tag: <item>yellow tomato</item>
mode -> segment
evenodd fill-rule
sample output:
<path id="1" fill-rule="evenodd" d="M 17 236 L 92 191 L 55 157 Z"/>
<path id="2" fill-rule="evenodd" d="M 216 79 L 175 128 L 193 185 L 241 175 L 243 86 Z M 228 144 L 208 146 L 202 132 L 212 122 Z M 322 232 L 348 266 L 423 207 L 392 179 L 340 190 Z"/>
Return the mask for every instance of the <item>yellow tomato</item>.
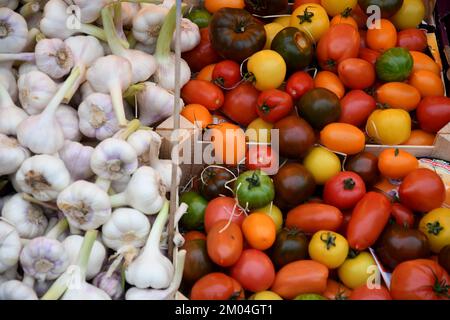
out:
<path id="1" fill-rule="evenodd" d="M 341 171 L 341 163 L 339 157 L 334 153 L 322 147 L 314 147 L 308 154 L 305 158 L 303 164 L 310 172 L 313 176 L 317 184 L 323 185 L 330 179 Z"/>
<path id="2" fill-rule="evenodd" d="M 289 27 L 291 22 L 291 17 L 289 16 L 282 16 L 284 17 L 279 17 L 274 20 L 274 22 L 279 24 L 283 26 L 285 29 L 285 27 Z"/>
<path id="3" fill-rule="evenodd" d="M 325 9 L 329 15 L 333 17 L 340 14 L 346 10 L 348 8 L 353 9 L 357 4 L 357 0 L 337 0 L 339 1 L 333 0 L 321 0 L 321 4 Z"/>
<path id="4" fill-rule="evenodd" d="M 441 249 L 447 245 L 450 245 L 450 209 L 446 208 L 438 208 L 440 209 L 435 209 L 426 214 L 421 220 L 419 224 L 419 228 L 427 237 L 429 241 L 431 249 L 434 253 L 439 253 Z"/>
<path id="5" fill-rule="evenodd" d="M 375 262 L 371 254 L 367 252 L 362 252 L 355 256 L 348 257 L 343 264 L 339 267 L 338 271 L 338 275 L 343 284 L 349 288 L 354 289 L 363 285 L 367 283 L 369 277 L 374 276 L 379 276 L 379 272 Z"/>
<path id="6" fill-rule="evenodd" d="M 386 145 L 399 145 L 407 141 L 411 134 L 411 118 L 409 113 L 402 109 L 388 109 L 384 110 L 375 110 L 370 116 L 367 122 L 366 130 L 369 136 L 379 143 Z"/>
<path id="7" fill-rule="evenodd" d="M 255 212 L 264 213 L 270 216 L 273 220 L 276 226 L 276 230 L 277 232 L 281 230 L 283 225 L 283 215 L 281 211 L 278 207 L 273 204 L 268 205 L 264 207 L 253 211 Z"/>
<path id="8" fill-rule="evenodd" d="M 422 0 L 404 0 L 401 8 L 391 19 L 397 29 L 402 30 L 413 28 L 417 27 L 425 17 L 425 8 L 424 4 Z"/>
<path id="9" fill-rule="evenodd" d="M 247 140 L 250 142 L 265 143 L 270 143 L 271 141 L 271 131 L 269 131 L 273 129 L 274 124 L 265 121 L 261 118 L 257 118 L 250 123 L 247 128 L 246 133 Z"/>
<path id="10" fill-rule="evenodd" d="M 279 295 L 271 291 L 264 291 L 256 293 L 249 297 L 249 300 L 283 300 Z"/>
<path id="11" fill-rule="evenodd" d="M 311 239 L 308 249 L 309 254 L 312 259 L 323 264 L 329 268 L 334 269 L 338 267 L 343 264 L 347 257 L 349 249 L 348 241 L 341 235 L 337 233 L 330 231 L 326 231 L 322 230 L 315 233 Z"/>
<path id="12" fill-rule="evenodd" d="M 261 91 L 273 89 L 280 87 L 284 80 L 286 75 L 286 64 L 284 60 L 280 54 L 272 50 L 263 50 L 252 55 L 248 61 L 247 66 L 248 71 L 253 74 L 255 83 L 254 84 L 257 89 Z"/>
<path id="13" fill-rule="evenodd" d="M 265 49 L 270 49 L 272 41 L 278 32 L 285 28 L 280 24 L 275 22 L 270 23 L 265 25 L 264 26 L 266 33 L 266 44 L 264 48 Z"/>
<path id="14" fill-rule="evenodd" d="M 330 23 L 328 15 L 326 11 L 322 6 L 318 4 L 309 3 L 300 6 L 292 13 L 290 25 L 299 29 L 303 31 L 310 36 L 317 43 L 320 39 L 326 32 L 329 29 Z"/>

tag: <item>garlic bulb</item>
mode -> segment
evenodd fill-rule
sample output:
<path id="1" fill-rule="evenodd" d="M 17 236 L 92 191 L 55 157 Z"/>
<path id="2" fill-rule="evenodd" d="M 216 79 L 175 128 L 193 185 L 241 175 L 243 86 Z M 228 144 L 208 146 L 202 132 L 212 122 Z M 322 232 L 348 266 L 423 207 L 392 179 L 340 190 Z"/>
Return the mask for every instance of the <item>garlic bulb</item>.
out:
<path id="1" fill-rule="evenodd" d="M 17 264 L 0 274 L 0 284 L 1 284 L 7 281 L 12 280 L 19 278 L 19 276 L 17 272 Z"/>
<path id="2" fill-rule="evenodd" d="M 0 300 L 39 300 L 34 290 L 22 282 L 15 280 L 10 280 L 0 285 Z"/>
<path id="3" fill-rule="evenodd" d="M 6 271 L 15 265 L 18 261 L 22 246 L 19 235 L 15 228 L 6 222 L 0 221 L 0 274 Z"/>
<path id="4" fill-rule="evenodd" d="M 167 17 L 168 9 L 163 7 L 152 4 L 147 4 L 133 17 L 133 27 L 132 31 L 135 39 L 142 43 L 146 45 L 151 45 L 156 44 L 157 40 L 159 34 L 165 18 Z"/>
<path id="5" fill-rule="evenodd" d="M 129 182 L 131 179 L 131 175 L 126 175 L 119 179 L 111 182 L 111 186 L 112 190 L 116 193 L 121 193 L 125 191 L 127 187 Z"/>
<path id="6" fill-rule="evenodd" d="M 69 47 L 60 39 L 55 38 L 53 39 L 43 39 L 38 42 L 35 48 L 36 62 L 37 67 L 43 72 L 55 79 L 59 79 L 63 77 L 69 73 L 71 69 L 74 65 L 74 61 L 72 53 Z"/>
<path id="7" fill-rule="evenodd" d="M 5 7 L 0 7 L 0 53 L 17 53 L 21 52 L 24 48 L 27 42 L 28 29 L 27 24 L 24 18 L 19 14 L 10 9 Z"/>
<path id="8" fill-rule="evenodd" d="M 186 52 L 191 50 L 195 48 L 200 42 L 201 38 L 199 28 L 197 24 L 186 18 L 182 18 L 181 25 L 181 33 L 180 40 L 181 40 L 180 44 L 181 52 Z M 175 50 L 175 37 L 173 37 L 171 44 L 172 50 Z"/>
<path id="9" fill-rule="evenodd" d="M 40 71 L 34 62 L 25 62 L 20 65 L 18 69 L 18 75 L 19 77 L 29 72 L 34 71 Z"/>
<path id="10" fill-rule="evenodd" d="M 107 272 L 101 272 L 95 277 L 92 284 L 101 289 L 107 293 L 113 300 L 118 300 L 123 296 L 122 280 L 120 275 L 118 272 L 114 272 L 111 276 L 107 276 Z"/>
<path id="11" fill-rule="evenodd" d="M 57 201 L 58 208 L 64 213 L 70 225 L 82 230 L 87 230 L 96 229 L 108 221 L 111 215 L 111 206 L 109 197 L 101 188 L 94 184 L 86 181 L 81 180 L 75 182 L 62 191 L 59 195 Z"/>
<path id="12" fill-rule="evenodd" d="M 140 3 L 122 2 L 121 5 L 121 15 L 122 23 L 124 27 L 130 27 L 132 26 L 134 17 L 137 15 L 140 10 Z"/>
<path id="13" fill-rule="evenodd" d="M 22 194 L 18 193 L 13 196 L 4 206 L 1 212 L 2 217 L 15 226 L 18 233 L 21 238 L 30 239 L 44 235 L 46 229 L 48 224 L 48 221 L 41 208 L 23 199 Z"/>
<path id="14" fill-rule="evenodd" d="M 65 166 L 63 161 L 53 156 L 47 155 L 36 155 L 24 161 L 16 174 L 16 182 L 23 191 L 30 194 L 35 198 L 41 201 L 48 201 L 55 200 L 60 192 L 68 186 L 70 182 L 70 175 Z"/>
<path id="15" fill-rule="evenodd" d="M 26 159 L 30 157 L 30 152 L 25 148 L 21 146 L 15 138 L 6 136 L 6 135 L 0 133 L 0 176 L 15 173 L 21 165 Z"/>
<path id="16" fill-rule="evenodd" d="M 138 158 L 139 166 L 150 166 L 150 161 L 149 157 L 150 145 L 153 135 L 151 130 L 138 130 L 130 135 L 126 141 L 133 147 L 137 154 Z"/>
<path id="17" fill-rule="evenodd" d="M 0 7 L 8 7 L 10 9 L 14 10 L 18 7 L 19 1 L 17 0 L 0 0 Z"/>
<path id="18" fill-rule="evenodd" d="M 73 288 L 69 288 L 64 294 L 61 298 L 61 300 L 111 300 L 111 297 L 104 291 L 84 281 L 79 284 L 79 286 Z"/>
<path id="19" fill-rule="evenodd" d="M 86 100 L 86 98 L 92 94 L 96 93 L 95 91 L 89 83 L 89 82 L 85 81 L 81 86 L 79 91 L 81 94 L 81 99 L 82 101 Z"/>
<path id="20" fill-rule="evenodd" d="M 57 120 L 63 132 L 64 138 L 71 141 L 80 141 L 82 137 L 81 133 L 79 129 L 79 122 L 78 115 L 77 111 L 73 108 L 67 105 L 60 105 L 57 110 L 55 114 Z"/>
<path id="21" fill-rule="evenodd" d="M 154 54 L 156 50 L 156 41 L 155 43 L 151 45 L 147 45 L 140 42 L 137 42 L 135 46 L 134 47 L 135 50 L 137 50 L 145 52 L 149 54 Z"/>
<path id="22" fill-rule="evenodd" d="M 28 117 L 24 110 L 16 106 L 4 86 L 0 83 L 0 133 L 7 135 L 16 135 L 18 125 Z"/>
<path id="23" fill-rule="evenodd" d="M 106 251 L 103 245 L 99 241 L 95 241 L 93 245 L 92 250 L 90 254 L 86 275 L 87 280 L 93 279 L 100 272 L 106 257 Z M 69 256 L 69 260 L 72 265 L 76 263 L 77 258 L 83 242 L 83 237 L 78 235 L 72 235 L 63 240 L 63 245 L 65 249 Z"/>
<path id="24" fill-rule="evenodd" d="M 3 67 L 0 63 L 0 83 L 8 93 L 13 102 L 17 102 L 18 94 L 18 89 L 15 76 L 12 71 L 14 71 L 9 67 Z M 1 103 L 0 106 L 1 108 Z"/>
<path id="25" fill-rule="evenodd" d="M 90 179 L 93 175 L 90 165 L 90 161 L 94 148 L 89 146 L 85 146 L 78 142 L 70 141 L 66 140 L 64 145 L 62 149 L 60 149 L 58 153 L 60 158 L 64 163 L 66 167 L 70 174 L 73 181 Z"/>
<path id="26" fill-rule="evenodd" d="M 80 11 L 80 18 L 82 23 L 90 23 L 94 22 L 99 18 L 101 9 L 106 6 L 109 1 L 107 0 L 64 0 L 68 5 L 72 5 L 78 7 Z"/>
<path id="27" fill-rule="evenodd" d="M 18 80 L 19 100 L 24 110 L 30 115 L 35 115 L 41 113 L 45 108 L 57 91 L 58 87 L 56 83 L 46 74 L 40 71 L 34 70 L 21 74 Z"/>

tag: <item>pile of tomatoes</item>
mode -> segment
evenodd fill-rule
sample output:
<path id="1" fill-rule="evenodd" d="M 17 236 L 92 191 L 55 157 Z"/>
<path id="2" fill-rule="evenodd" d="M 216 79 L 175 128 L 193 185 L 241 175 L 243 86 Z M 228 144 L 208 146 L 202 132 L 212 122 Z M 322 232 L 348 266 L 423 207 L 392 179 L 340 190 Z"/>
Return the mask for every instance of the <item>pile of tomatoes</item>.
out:
<path id="1" fill-rule="evenodd" d="M 428 48 L 426 32 L 417 28 L 424 18 L 425 10 L 422 0 L 298 0 L 290 7 L 287 1 L 205 0 L 204 7 L 191 10 L 187 17 L 201 27 L 201 42 L 196 48 L 182 55 L 196 75 L 181 89 L 185 105 L 181 115 L 203 129 L 211 140 L 217 165 L 206 167 L 195 181 L 192 190 L 181 195 L 181 201 L 189 205 L 188 213 L 181 220 L 187 254 L 181 290 L 191 299 L 450 299 L 450 229 L 449 188 L 436 172 L 422 167 L 415 156 L 398 147 L 402 145 L 433 145 L 437 133 L 450 122 L 450 98 L 445 96 L 441 65 L 436 62 Z M 377 156 L 364 150 L 368 142 L 388 146 Z M 380 7 L 381 19 L 372 19 L 364 13 L 374 3 Z M 391 280 L 385 283 L 379 269 L 393 274 Z M 274 20 L 264 16 L 282 15 Z"/>

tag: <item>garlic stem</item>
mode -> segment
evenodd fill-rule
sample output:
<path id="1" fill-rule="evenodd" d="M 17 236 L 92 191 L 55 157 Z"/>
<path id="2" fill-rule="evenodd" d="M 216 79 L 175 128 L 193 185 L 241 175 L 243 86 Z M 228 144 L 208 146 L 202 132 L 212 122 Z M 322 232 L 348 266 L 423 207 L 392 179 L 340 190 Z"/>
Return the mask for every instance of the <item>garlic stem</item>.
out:
<path id="1" fill-rule="evenodd" d="M 157 42 L 155 54 L 155 58 L 158 60 L 169 60 L 171 42 L 176 25 L 176 16 L 175 14 L 176 10 L 176 6 L 172 6 L 172 8 L 170 9 L 162 26 L 158 37 Z M 184 4 L 183 8 L 187 7 Z"/>
<path id="2" fill-rule="evenodd" d="M 22 53 L 0 53 L 0 62 L 9 61 L 26 61 L 31 62 L 35 60 L 35 56 L 34 52 L 24 52 Z"/>
<path id="3" fill-rule="evenodd" d="M 125 140 L 127 140 L 129 136 L 140 128 L 141 124 L 139 120 L 137 119 L 133 119 L 133 120 L 129 122 L 126 129 L 122 132 L 120 132 L 117 138 Z"/>
<path id="4" fill-rule="evenodd" d="M 67 219 L 65 218 L 63 218 L 59 220 L 54 227 L 53 227 L 46 233 L 45 237 L 48 238 L 53 239 L 57 239 L 62 233 L 66 231 L 69 225 Z"/>
<path id="5" fill-rule="evenodd" d="M 128 201 L 127 202 L 127 197 L 125 192 L 121 192 L 123 193 L 120 193 L 110 196 L 110 199 L 111 207 L 115 208 L 117 207 L 126 206 Z"/>
<path id="6" fill-rule="evenodd" d="M 124 108 L 123 105 L 122 90 L 119 82 L 117 80 L 116 83 L 112 84 L 110 90 L 113 106 L 117 120 L 119 124 L 119 125 L 124 127 L 126 126 L 128 121 L 127 121 Z"/>
<path id="7" fill-rule="evenodd" d="M 109 6 L 102 9 L 101 14 L 104 30 L 107 40 L 109 46 L 113 54 L 120 56 L 124 55 L 125 48 L 121 44 L 115 28 L 114 23 Z"/>
<path id="8" fill-rule="evenodd" d="M 161 235 L 169 217 L 169 201 L 165 200 L 164 204 L 154 223 L 148 239 L 143 249 L 143 253 L 147 250 L 154 250 L 151 248 L 158 248 L 159 246 Z"/>
<path id="9" fill-rule="evenodd" d="M 111 180 L 105 179 L 106 178 L 97 177 L 95 183 L 98 186 L 107 193 L 110 188 L 111 184 Z"/>
<path id="10" fill-rule="evenodd" d="M 21 8 L 19 12 L 24 18 L 27 18 L 35 14 L 40 11 L 41 8 L 39 2 L 37 1 L 30 1 L 21 7 Z"/>
<path id="11" fill-rule="evenodd" d="M 94 25 L 82 23 L 80 27 L 80 32 L 84 33 L 85 34 L 93 36 L 100 40 L 106 42 L 107 40 L 105 33 L 102 29 Z"/>
<path id="12" fill-rule="evenodd" d="M 36 204 L 42 207 L 52 210 L 57 211 L 59 210 L 56 205 L 53 205 L 53 204 L 41 201 L 26 193 L 23 193 L 22 196 L 23 199 L 31 203 Z"/>
<path id="13" fill-rule="evenodd" d="M 35 280 L 32 276 L 28 275 L 24 275 L 22 282 L 26 285 L 32 288 L 34 287 Z"/>
<path id="14" fill-rule="evenodd" d="M 145 83 L 137 83 L 133 85 L 132 85 L 124 92 L 123 97 L 125 99 L 131 97 L 133 97 L 139 93 L 139 92 L 144 90 L 146 86 Z"/>

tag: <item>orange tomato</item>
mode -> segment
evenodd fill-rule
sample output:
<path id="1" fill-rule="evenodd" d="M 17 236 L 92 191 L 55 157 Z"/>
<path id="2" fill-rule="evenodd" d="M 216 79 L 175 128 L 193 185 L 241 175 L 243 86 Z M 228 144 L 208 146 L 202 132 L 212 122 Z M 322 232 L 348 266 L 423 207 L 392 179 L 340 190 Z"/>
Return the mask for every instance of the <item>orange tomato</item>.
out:
<path id="1" fill-rule="evenodd" d="M 208 232 L 206 241 L 208 254 L 212 261 L 218 265 L 224 267 L 229 267 L 236 263 L 241 255 L 243 248 L 243 236 L 240 228 L 236 223 L 232 222 L 227 226 L 228 222 L 227 220 L 220 220 L 214 224 L 209 232 Z"/>
<path id="2" fill-rule="evenodd" d="M 216 64 L 211 64 L 206 66 L 197 74 L 196 79 L 198 80 L 202 80 L 210 82 L 212 81 L 212 75 L 214 68 Z"/>
<path id="3" fill-rule="evenodd" d="M 391 148 L 385 150 L 381 152 L 379 156 L 378 167 L 382 175 L 388 178 L 393 179 L 402 179 L 411 172 L 417 169 L 419 164 L 417 158 L 411 154 L 405 151 L 398 149 Z"/>
<path id="4" fill-rule="evenodd" d="M 251 247 L 255 249 L 261 250 L 265 250 L 271 247 L 275 241 L 276 235 L 276 227 L 274 222 L 272 218 L 264 213 L 260 213 L 256 212 L 251 214 L 244 219 L 242 226 L 242 230 L 245 238 Z"/>
<path id="5" fill-rule="evenodd" d="M 246 146 L 246 138 L 245 133 L 239 126 L 229 123 L 221 123 L 216 125 L 210 126 L 210 128 L 207 132 L 211 138 L 214 149 L 216 163 L 221 164 L 236 165 L 242 162 L 245 158 Z"/>
<path id="6" fill-rule="evenodd" d="M 333 92 L 337 95 L 339 99 L 343 98 L 345 94 L 345 89 L 343 84 L 337 75 L 331 72 L 327 71 L 322 71 L 318 73 L 317 74 L 314 80 L 315 88 L 324 88 L 329 90 Z"/>
<path id="7" fill-rule="evenodd" d="M 185 240 L 185 244 L 186 243 L 189 241 L 201 239 L 202 240 L 206 240 L 206 236 L 203 232 L 197 231 L 190 231 L 183 235 L 183 236 Z"/>
<path id="8" fill-rule="evenodd" d="M 320 139 L 323 145 L 328 148 L 334 151 L 344 153 L 350 155 L 356 154 L 364 150 L 365 146 L 365 136 L 363 132 L 358 128 L 350 124 L 344 123 L 331 123 L 326 126 L 320 133 Z"/>
<path id="9" fill-rule="evenodd" d="M 293 11 L 294 10 L 304 4 L 312 3 L 317 4 L 321 4 L 321 0 L 295 0 L 293 7 Z"/>
<path id="10" fill-rule="evenodd" d="M 383 85 L 377 89 L 377 100 L 379 103 L 388 105 L 388 107 L 399 109 L 403 109 L 409 112 L 415 110 L 418 106 L 421 100 L 421 95 L 419 91 L 414 87 L 405 83 L 399 82 L 391 82 Z"/>
<path id="11" fill-rule="evenodd" d="M 355 19 L 350 15 L 343 14 L 339 14 L 339 15 L 333 17 L 333 18 L 330 22 L 330 27 L 337 24 L 347 24 L 351 25 L 357 29 L 358 29 L 358 25 Z"/>
<path id="12" fill-rule="evenodd" d="M 426 70 L 419 70 L 412 73 L 409 80 L 410 85 L 414 86 L 421 94 L 422 98 L 430 96 L 444 96 L 445 92 L 444 86 L 441 77 L 430 71 Z"/>
<path id="13" fill-rule="evenodd" d="M 205 0 L 204 5 L 204 6 L 209 12 L 214 13 L 219 10 L 226 7 L 231 8 L 237 8 L 242 9 L 246 6 L 244 0 Z"/>
<path id="14" fill-rule="evenodd" d="M 366 38 L 367 44 L 369 47 L 371 49 L 383 52 L 387 50 L 396 46 L 397 42 L 397 32 L 395 27 L 390 21 L 385 19 L 379 20 L 380 24 L 380 28 L 372 28 L 368 30 Z"/>
<path id="15" fill-rule="evenodd" d="M 352 292 L 353 291 L 342 284 L 334 280 L 328 278 L 326 291 L 322 294 L 324 297 L 330 300 L 347 300 Z"/>
<path id="16" fill-rule="evenodd" d="M 415 51 L 410 51 L 411 56 L 412 55 L 414 63 L 413 70 L 414 71 L 423 70 L 427 70 L 432 72 L 440 76 L 441 72 L 441 69 L 437 63 L 431 58 L 427 55 L 421 52 Z"/>
<path id="17" fill-rule="evenodd" d="M 211 114 L 207 108 L 202 105 L 198 104 L 190 104 L 186 106 L 185 106 L 181 112 L 181 115 L 194 124 L 199 125 L 199 127 L 204 128 L 213 123 L 213 118 Z"/>
<path id="18" fill-rule="evenodd" d="M 416 130 L 412 130 L 410 138 L 404 143 L 403 142 L 404 145 L 423 146 L 430 146 L 434 145 L 435 135 L 424 131 L 422 130 L 418 129 Z"/>

